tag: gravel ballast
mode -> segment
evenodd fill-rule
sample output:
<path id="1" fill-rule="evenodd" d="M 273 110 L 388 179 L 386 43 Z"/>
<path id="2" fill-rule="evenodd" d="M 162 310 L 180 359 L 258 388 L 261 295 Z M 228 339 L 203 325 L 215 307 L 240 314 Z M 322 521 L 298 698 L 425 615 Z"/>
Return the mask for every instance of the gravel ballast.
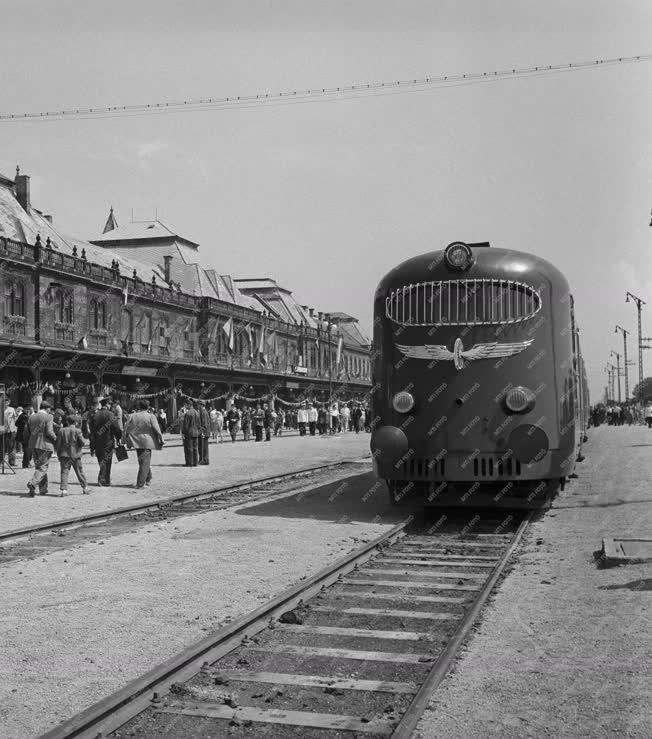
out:
<path id="1" fill-rule="evenodd" d="M 214 629 L 259 606 L 279 592 L 389 529 L 396 522 L 379 499 L 374 509 L 360 499 L 374 482 L 372 475 L 352 477 L 343 496 L 339 482 L 283 500 L 276 516 L 273 501 L 157 523 L 144 529 L 47 555 L 42 559 L 12 563 L 1 569 L 3 598 L 0 608 L 3 656 L 0 666 L 0 735 L 7 739 L 21 739 L 43 732 L 110 693 Z"/>
<path id="2" fill-rule="evenodd" d="M 444 737 L 467 739 L 494 737 L 652 737 L 652 681 L 648 667 L 652 663 L 651 616 L 652 566 L 643 564 L 598 570 L 593 555 L 607 535 L 652 537 L 652 431 L 642 427 L 602 427 L 591 430 L 585 461 L 577 466 L 578 476 L 555 501 L 553 509 L 529 528 L 518 561 L 484 612 L 480 626 L 460 656 L 457 667 L 442 683 L 417 729 L 416 736 L 425 739 Z"/>

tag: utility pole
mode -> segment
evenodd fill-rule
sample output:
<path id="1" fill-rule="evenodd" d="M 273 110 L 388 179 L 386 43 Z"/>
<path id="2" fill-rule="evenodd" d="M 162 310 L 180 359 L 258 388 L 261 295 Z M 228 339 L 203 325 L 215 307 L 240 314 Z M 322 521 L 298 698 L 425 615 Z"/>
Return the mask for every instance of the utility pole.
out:
<path id="1" fill-rule="evenodd" d="M 621 384 L 620 379 L 621 375 L 620 366 L 620 359 L 621 355 L 613 350 L 611 350 L 611 355 L 615 356 L 617 360 L 617 366 L 616 364 L 617 371 L 618 393 L 618 403 L 622 402 L 621 401 Z"/>
<path id="2" fill-rule="evenodd" d="M 639 391 L 639 396 L 638 400 L 642 403 L 643 381 L 643 343 L 641 319 L 641 307 L 647 303 L 642 299 L 627 290 L 626 295 L 626 302 L 630 302 L 630 298 L 635 302 L 637 309 L 638 343 L 638 354 L 639 376 L 639 381 L 638 385 Z"/>
<path id="3" fill-rule="evenodd" d="M 616 324 L 615 329 L 616 334 L 619 330 L 623 335 L 624 349 L 624 368 L 625 390 L 625 402 L 627 403 L 629 395 L 628 376 L 628 369 L 627 346 L 627 336 L 629 332 L 620 326 Z"/>

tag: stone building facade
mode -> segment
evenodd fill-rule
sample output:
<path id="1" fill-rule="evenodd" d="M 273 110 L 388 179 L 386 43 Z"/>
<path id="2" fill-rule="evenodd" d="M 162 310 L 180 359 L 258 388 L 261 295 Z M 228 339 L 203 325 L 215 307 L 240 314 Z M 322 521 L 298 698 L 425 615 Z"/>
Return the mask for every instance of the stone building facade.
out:
<path id="1" fill-rule="evenodd" d="M 31 204 L 29 177 L 18 172 L 14 181 L 0 175 L 0 381 L 6 384 L 11 400 L 24 405 L 43 393 L 72 394 L 82 406 L 91 394 L 111 392 L 127 402 L 137 396 L 147 396 L 176 416 L 177 400 L 184 395 L 214 399 L 225 408 L 235 394 L 244 399 L 265 396 L 287 402 L 312 397 L 324 401 L 333 395 L 343 398 L 363 397 L 370 387 L 369 342 L 359 331 L 356 320 L 341 313 L 327 314 L 299 304 L 288 289 L 281 288 L 272 280 L 237 280 L 201 265 L 199 245 L 179 235 L 158 220 L 120 226 L 112 210 L 102 234 L 86 242 L 59 232 L 52 218 Z"/>

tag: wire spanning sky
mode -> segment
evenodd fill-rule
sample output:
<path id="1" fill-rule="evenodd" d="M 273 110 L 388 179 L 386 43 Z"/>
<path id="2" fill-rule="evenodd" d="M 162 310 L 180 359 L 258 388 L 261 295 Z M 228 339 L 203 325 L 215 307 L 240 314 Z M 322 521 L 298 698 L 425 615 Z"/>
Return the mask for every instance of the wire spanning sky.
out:
<path id="1" fill-rule="evenodd" d="M 409 94 L 356 92 L 311 104 L 288 102 L 171 114 L 79 115 L 65 121 L 0 122 L 0 172 L 12 177 L 17 163 L 32 179 L 32 200 L 64 232 L 88 239 L 100 234 L 111 204 L 119 220 L 159 218 L 198 243 L 206 265 L 239 277 L 271 276 L 294 292 L 301 303 L 326 311 L 341 310 L 359 317 L 369 331 L 374 288 L 384 273 L 402 259 L 462 240 L 522 249 L 546 257 L 566 273 L 573 288 L 593 396 L 601 395 L 610 349 L 622 351 L 622 337 L 614 332 L 615 323 L 636 334 L 636 310 L 624 301 L 627 289 L 652 303 L 649 213 L 652 205 L 650 63 L 613 65 L 571 74 L 518 75 L 492 84 L 446 80 Z M 114 0 L 110 3 L 75 0 L 0 0 L 2 114 L 77 109 L 255 93 L 329 88 L 375 80 L 409 80 L 631 56 L 650 52 L 652 4 L 639 0 L 548 0 L 440 0 L 436 3 L 416 0 L 268 0 L 230 1 Z M 652 334 L 652 308 L 643 308 L 644 335 Z M 646 357 L 646 374 L 652 374 L 652 356 Z M 630 371 L 630 388 L 637 378 L 635 366 Z"/>

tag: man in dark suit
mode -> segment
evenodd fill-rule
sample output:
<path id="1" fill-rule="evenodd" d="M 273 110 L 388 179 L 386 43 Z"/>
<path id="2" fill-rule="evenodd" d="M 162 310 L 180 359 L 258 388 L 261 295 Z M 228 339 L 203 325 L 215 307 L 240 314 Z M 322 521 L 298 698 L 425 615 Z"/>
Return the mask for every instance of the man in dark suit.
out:
<path id="1" fill-rule="evenodd" d="M 184 413 L 182 425 L 182 436 L 184 448 L 185 466 L 197 466 L 198 462 L 198 438 L 200 434 L 200 417 L 196 407 L 196 403 L 187 402 L 186 407 L 186 412 Z"/>
<path id="2" fill-rule="evenodd" d="M 115 441 L 121 439 L 122 433 L 117 419 L 110 409 L 110 398 L 103 398 L 100 402 L 100 409 L 89 420 L 89 426 L 91 445 L 95 452 L 99 464 L 98 487 L 107 487 L 111 485 L 111 474 L 112 460 L 115 447 Z"/>
<path id="3" fill-rule="evenodd" d="M 198 406 L 200 433 L 198 440 L 198 450 L 199 464 L 204 465 L 209 465 L 209 442 L 211 429 L 210 428 L 210 416 L 206 408 L 204 401 L 200 400 Z"/>
<path id="4" fill-rule="evenodd" d="M 53 424 L 53 419 L 49 412 L 50 406 L 49 402 L 42 401 L 38 412 L 29 417 L 28 421 L 29 435 L 29 447 L 34 463 L 34 473 L 32 478 L 27 484 L 30 497 L 34 497 L 36 488 L 38 485 L 40 495 L 46 495 L 48 491 L 48 468 L 50 459 L 54 450 L 54 444 L 56 440 Z"/>

